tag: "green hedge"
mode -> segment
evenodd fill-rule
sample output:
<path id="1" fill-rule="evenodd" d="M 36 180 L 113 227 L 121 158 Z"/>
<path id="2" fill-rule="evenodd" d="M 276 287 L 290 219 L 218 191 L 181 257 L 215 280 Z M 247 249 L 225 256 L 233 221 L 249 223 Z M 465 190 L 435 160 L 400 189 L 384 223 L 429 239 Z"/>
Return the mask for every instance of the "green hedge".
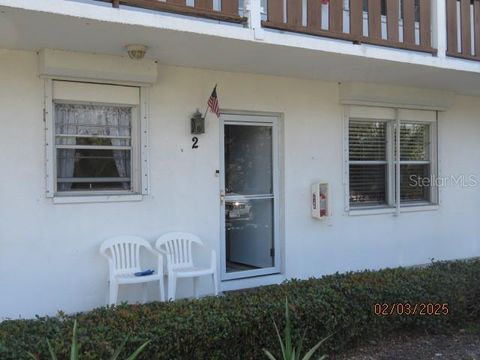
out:
<path id="1" fill-rule="evenodd" d="M 480 260 L 435 263 L 424 268 L 401 268 L 332 275 L 303 281 L 291 280 L 281 285 L 269 286 L 247 291 L 230 293 L 222 297 L 211 297 L 196 301 L 182 301 L 141 305 L 124 305 L 113 308 L 102 308 L 72 316 L 60 315 L 54 318 L 39 318 L 35 320 L 13 320 L 0 323 L 0 360 L 23 359 L 27 350 L 38 354 L 40 359 L 47 359 L 46 336 L 63 359 L 68 352 L 73 320 L 78 319 L 78 337 L 84 359 L 106 359 L 122 341 L 126 335 L 130 335 L 128 350 L 132 351 L 146 340 L 153 340 L 140 359 L 264 359 L 262 352 L 263 347 L 276 351 L 278 346 L 272 323 L 273 317 L 282 327 L 285 298 L 289 299 L 292 321 L 297 333 L 302 334 L 306 330 L 308 346 L 312 345 L 325 336 L 333 334 L 322 351 L 331 353 L 339 352 L 367 339 L 379 338 L 392 332 L 412 329 L 442 332 L 452 326 L 464 326 L 480 319 Z M 407 316 L 379 316 L 374 314 L 373 308 L 375 303 L 401 303 L 448 303 L 450 314 L 438 316 L 415 315 Z"/>

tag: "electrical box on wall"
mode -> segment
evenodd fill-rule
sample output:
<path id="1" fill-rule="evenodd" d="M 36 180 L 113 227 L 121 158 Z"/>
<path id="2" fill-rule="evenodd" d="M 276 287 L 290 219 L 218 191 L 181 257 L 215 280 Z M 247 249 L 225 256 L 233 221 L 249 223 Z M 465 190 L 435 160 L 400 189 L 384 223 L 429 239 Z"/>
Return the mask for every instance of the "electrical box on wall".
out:
<path id="1" fill-rule="evenodd" d="M 311 203 L 312 217 L 319 219 L 327 219 L 330 215 L 330 203 L 329 188 L 329 184 L 325 182 L 318 182 L 320 183 L 313 184 L 312 187 Z"/>

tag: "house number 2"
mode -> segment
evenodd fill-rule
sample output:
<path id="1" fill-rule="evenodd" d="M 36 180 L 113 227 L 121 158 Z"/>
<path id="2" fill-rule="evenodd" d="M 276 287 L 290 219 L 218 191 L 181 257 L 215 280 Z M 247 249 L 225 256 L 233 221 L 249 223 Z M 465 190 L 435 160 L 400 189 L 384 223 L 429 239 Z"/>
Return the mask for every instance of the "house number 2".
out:
<path id="1" fill-rule="evenodd" d="M 199 147 L 198 144 L 198 137 L 194 137 L 192 138 L 193 146 L 192 144 L 192 149 L 197 149 Z"/>

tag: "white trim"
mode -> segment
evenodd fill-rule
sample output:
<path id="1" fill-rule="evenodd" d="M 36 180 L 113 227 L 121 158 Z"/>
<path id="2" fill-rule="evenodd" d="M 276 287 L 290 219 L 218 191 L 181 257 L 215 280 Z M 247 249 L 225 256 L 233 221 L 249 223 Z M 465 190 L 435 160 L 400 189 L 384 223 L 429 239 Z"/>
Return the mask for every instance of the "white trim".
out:
<path id="1" fill-rule="evenodd" d="M 87 102 L 115 104 L 130 105 L 140 105 L 140 91 L 138 87 L 114 85 L 99 84 L 80 82 L 53 80 L 53 99 L 68 102 L 74 101 L 75 102 Z"/>
<path id="2" fill-rule="evenodd" d="M 141 188 L 140 190 L 141 194 L 145 195 L 149 194 L 150 189 L 149 176 L 149 168 L 150 164 L 149 153 L 149 129 L 148 125 L 149 111 L 149 88 L 145 87 L 140 87 L 140 151 L 138 152 L 140 156 L 140 184 Z"/>
<path id="3" fill-rule="evenodd" d="M 401 201 L 401 143 L 400 138 L 401 140 L 401 126 L 399 110 L 395 108 L 395 115 L 396 119 L 395 120 L 396 124 L 395 131 L 396 129 L 395 137 L 396 141 L 394 141 L 395 149 L 394 156 L 391 156 L 390 159 L 394 158 L 395 168 L 395 205 L 396 209 L 395 213 L 397 216 L 400 215 Z"/>
<path id="4" fill-rule="evenodd" d="M 157 65 L 155 60 L 145 59 L 134 61 L 125 56 L 117 56 L 102 54 L 94 54 L 83 52 L 70 51 L 51 49 L 44 49 L 39 52 L 38 59 L 39 77 L 46 77 L 77 81 L 90 81 L 96 83 L 110 83 L 112 82 L 140 86 L 150 85 L 156 82 L 158 74 Z M 61 6 L 65 6 L 64 2 Z"/>
<path id="5" fill-rule="evenodd" d="M 87 145 L 56 145 L 57 150 L 58 149 L 82 149 L 103 150 L 132 150 L 132 146 L 107 146 Z"/>
<path id="6" fill-rule="evenodd" d="M 380 215 L 389 214 L 394 215 L 397 211 L 395 207 L 370 208 L 366 207 L 359 209 L 351 209 L 347 212 L 349 216 L 361 216 Z M 404 205 L 400 207 L 399 212 L 400 214 L 405 213 L 413 212 L 436 211 L 440 209 L 440 205 L 430 204 L 424 205 Z"/>
<path id="7" fill-rule="evenodd" d="M 413 87 L 397 86 L 392 86 L 374 83 L 356 82 L 344 82 L 340 84 L 339 91 L 340 103 L 344 105 L 349 105 L 366 106 L 389 109 L 393 108 L 414 110 L 435 110 L 444 111 L 449 109 L 455 103 L 455 96 L 453 92 L 448 91 L 425 89 Z"/>
<path id="8" fill-rule="evenodd" d="M 375 107 L 364 105 L 351 105 L 351 104 L 347 107 L 348 111 L 348 118 L 350 119 L 370 121 L 375 120 L 382 121 L 395 120 L 395 108 Z"/>
<path id="9" fill-rule="evenodd" d="M 243 112 L 239 113 L 234 111 L 230 112 L 222 111 L 220 119 L 220 192 L 224 191 L 225 187 L 224 141 L 224 129 L 226 123 L 230 124 L 248 126 L 271 126 L 272 128 L 273 194 L 250 196 L 257 199 L 273 199 L 274 215 L 274 266 L 272 267 L 231 273 L 226 272 L 225 219 L 225 200 L 220 203 L 221 208 L 220 215 L 220 276 L 222 282 L 275 274 L 280 274 L 283 265 L 282 260 L 283 249 L 281 244 L 280 217 L 282 213 L 281 206 L 280 186 L 281 182 L 281 166 L 280 162 L 281 146 L 280 141 L 281 131 L 280 116 L 276 114 L 255 113 Z"/>
<path id="10" fill-rule="evenodd" d="M 350 189 L 349 182 L 349 126 L 350 110 L 350 106 L 344 106 L 343 119 L 343 129 L 342 127 L 343 137 L 343 174 L 344 196 L 344 211 L 347 212 L 350 210 L 349 193 L 349 187 Z"/>
<path id="11" fill-rule="evenodd" d="M 57 177 L 57 182 L 80 182 L 78 183 L 86 182 L 90 182 L 94 183 L 96 182 L 100 183 L 105 182 L 129 182 L 132 180 L 128 177 L 91 177 L 73 178 L 75 177 L 65 178 Z"/>
<path id="12" fill-rule="evenodd" d="M 396 173 L 395 168 L 395 161 L 388 161 L 388 159 L 393 159 L 395 152 L 395 141 L 391 141 L 394 139 L 394 127 L 391 120 L 387 124 L 387 130 L 386 149 L 388 173 L 387 186 L 387 203 L 389 207 L 395 207 L 396 197 L 396 189 L 394 185 L 396 183 L 395 174 Z"/>
<path id="13" fill-rule="evenodd" d="M 131 139 L 131 136 L 119 136 L 99 135 L 81 135 L 61 134 L 57 134 L 54 136 L 58 137 L 77 138 L 88 138 L 107 139 Z"/>
<path id="14" fill-rule="evenodd" d="M 45 143 L 46 175 L 46 197 L 54 199 L 54 203 L 66 203 L 124 201 L 137 201 L 142 199 L 142 195 L 149 194 L 148 174 L 149 168 L 148 149 L 148 89 L 144 87 L 119 86 L 115 85 L 92 84 L 83 82 L 63 82 L 48 78 L 44 80 L 45 86 L 44 115 L 46 139 Z M 118 149 L 131 151 L 131 187 L 134 191 L 102 191 L 62 192 L 57 194 L 56 165 L 56 148 L 85 148 Z M 132 108 L 131 141 L 131 146 L 105 146 L 107 147 L 68 145 L 69 146 L 55 145 L 54 103 L 71 103 L 116 106 L 127 106 Z M 112 102 L 101 102 L 89 100 L 99 100 L 96 98 L 86 99 L 84 93 L 95 93 L 100 89 L 103 95 L 100 99 Z M 115 95 L 116 91 L 120 91 L 120 98 Z M 66 95 L 62 94 L 61 89 L 65 89 Z M 123 105 L 122 100 L 128 101 Z M 55 87 L 55 96 L 52 95 Z M 85 197 L 84 201 L 78 198 Z"/>
<path id="15" fill-rule="evenodd" d="M 439 113 L 437 110 L 435 113 L 435 122 L 430 125 L 430 149 L 429 147 L 430 155 L 430 172 L 438 177 L 439 175 L 439 161 L 440 157 L 438 144 L 439 138 L 438 128 L 439 130 L 438 121 Z M 440 202 L 439 188 L 434 180 L 431 185 L 431 189 L 430 200 L 433 204 L 439 204 Z"/>
<path id="16" fill-rule="evenodd" d="M 130 202 L 141 201 L 143 200 L 143 196 L 139 194 L 123 195 L 85 195 L 81 195 L 73 196 L 57 196 L 53 198 L 53 204 L 69 204 L 92 203 L 96 203 L 119 202 Z"/>
<path id="17" fill-rule="evenodd" d="M 400 202 L 400 166 L 406 164 L 430 164 L 430 174 L 438 175 L 439 160 L 438 135 L 438 111 L 405 109 L 397 107 L 393 108 L 381 108 L 375 107 L 346 105 L 344 109 L 343 143 L 344 147 L 343 172 L 345 211 L 348 215 L 400 214 L 405 212 L 435 210 L 439 207 L 439 188 L 433 184 L 430 188 L 430 202 L 421 205 L 404 203 Z M 388 163 L 387 200 L 388 206 L 368 206 L 350 207 L 349 168 L 351 164 L 370 164 Z M 350 120 L 370 121 L 375 122 L 382 121 L 387 123 L 387 139 L 386 143 L 387 161 L 349 161 L 349 126 Z M 429 124 L 429 161 L 400 161 L 400 142 L 395 143 L 398 149 L 394 149 L 394 138 L 400 139 L 400 125 L 404 123 Z M 393 135 L 393 124 L 396 124 L 397 133 Z M 392 158 L 396 152 L 396 159 Z"/>
<path id="18" fill-rule="evenodd" d="M 437 110 L 424 110 L 426 109 L 417 110 L 413 109 L 397 108 L 400 121 L 406 121 L 412 123 L 412 122 L 425 123 L 436 123 L 436 116 Z"/>
<path id="19" fill-rule="evenodd" d="M 53 101 L 52 97 L 53 93 L 53 85 L 51 79 L 44 79 L 44 113 L 45 135 L 45 167 L 46 175 L 45 173 L 46 198 L 53 198 L 55 193 L 55 143 L 55 136 L 53 116 Z"/>

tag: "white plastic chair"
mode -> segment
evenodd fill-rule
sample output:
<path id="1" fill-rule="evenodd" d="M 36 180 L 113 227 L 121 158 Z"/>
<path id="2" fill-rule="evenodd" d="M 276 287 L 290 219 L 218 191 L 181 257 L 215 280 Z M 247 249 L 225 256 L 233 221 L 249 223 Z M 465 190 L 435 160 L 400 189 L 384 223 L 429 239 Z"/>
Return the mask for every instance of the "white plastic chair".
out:
<path id="1" fill-rule="evenodd" d="M 167 259 L 168 283 L 168 298 L 175 301 L 176 289 L 176 280 L 179 278 L 193 278 L 193 284 L 194 296 L 198 299 L 198 277 L 208 275 L 212 275 L 214 294 L 218 295 L 217 271 L 216 262 L 216 252 L 212 249 L 211 256 L 211 262 L 210 267 L 200 267 L 194 266 L 192 250 L 192 245 L 197 244 L 203 247 L 204 245 L 200 238 L 195 235 L 189 233 L 173 232 L 161 236 L 156 242 L 155 246 L 157 250 L 165 255 Z"/>
<path id="2" fill-rule="evenodd" d="M 146 283 L 158 280 L 160 289 L 160 301 L 165 301 L 164 288 L 163 260 L 162 255 L 155 251 L 147 240 L 137 236 L 118 236 L 107 240 L 100 246 L 100 254 L 108 259 L 109 267 L 109 278 L 110 282 L 109 291 L 109 305 L 115 305 L 117 301 L 119 286 L 123 284 L 135 284 L 144 283 L 144 297 L 146 288 L 145 287 Z M 134 274 L 142 271 L 140 264 L 140 253 L 142 249 L 146 250 L 155 255 L 158 259 L 158 268 L 157 272 L 151 275 L 143 276 L 135 276 Z"/>

